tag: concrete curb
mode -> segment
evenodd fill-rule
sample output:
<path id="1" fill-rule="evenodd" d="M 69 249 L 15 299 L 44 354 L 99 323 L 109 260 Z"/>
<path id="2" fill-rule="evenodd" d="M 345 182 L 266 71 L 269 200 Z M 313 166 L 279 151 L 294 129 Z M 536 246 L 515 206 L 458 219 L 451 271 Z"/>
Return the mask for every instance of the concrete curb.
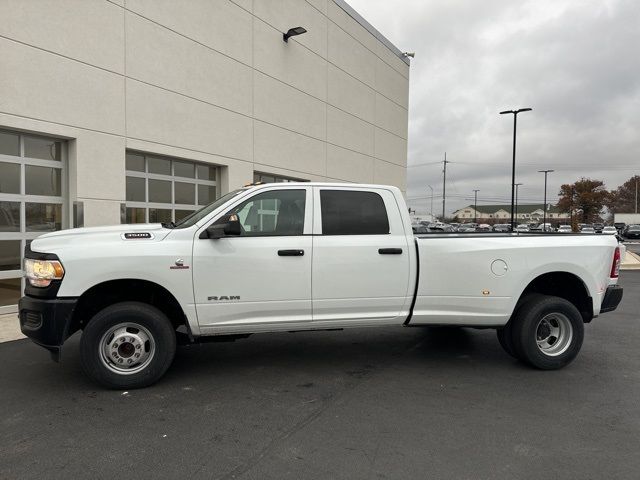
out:
<path id="1" fill-rule="evenodd" d="M 17 314 L 5 314 L 0 316 L 0 343 L 27 338 L 21 333 L 18 319 Z"/>

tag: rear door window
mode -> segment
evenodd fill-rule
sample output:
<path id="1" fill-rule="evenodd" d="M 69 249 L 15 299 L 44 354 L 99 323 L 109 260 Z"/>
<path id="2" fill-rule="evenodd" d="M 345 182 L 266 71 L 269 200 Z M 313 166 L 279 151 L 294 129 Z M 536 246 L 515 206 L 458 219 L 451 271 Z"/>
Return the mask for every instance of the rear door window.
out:
<path id="1" fill-rule="evenodd" d="M 331 190 L 320 190 L 322 229 L 323 235 L 362 235 L 385 234 L 390 234 L 389 221 L 383 199 L 378 193 L 363 191 Z"/>

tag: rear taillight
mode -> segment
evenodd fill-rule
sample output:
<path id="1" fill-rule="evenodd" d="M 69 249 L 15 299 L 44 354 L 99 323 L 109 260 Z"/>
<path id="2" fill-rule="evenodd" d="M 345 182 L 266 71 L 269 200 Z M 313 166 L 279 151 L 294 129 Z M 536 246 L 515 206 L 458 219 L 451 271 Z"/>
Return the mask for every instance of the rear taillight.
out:
<path id="1" fill-rule="evenodd" d="M 611 268 L 610 278 L 618 278 L 619 276 L 619 271 L 621 259 L 620 247 L 616 247 L 615 251 L 614 252 L 613 260 Z"/>

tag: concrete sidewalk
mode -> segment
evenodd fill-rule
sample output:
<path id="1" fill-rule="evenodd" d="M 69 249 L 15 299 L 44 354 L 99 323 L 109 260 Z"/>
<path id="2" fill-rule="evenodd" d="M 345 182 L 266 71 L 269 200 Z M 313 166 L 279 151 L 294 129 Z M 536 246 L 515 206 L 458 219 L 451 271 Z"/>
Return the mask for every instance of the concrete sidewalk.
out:
<path id="1" fill-rule="evenodd" d="M 623 270 L 640 270 L 640 255 L 634 253 L 627 250 L 623 261 L 620 268 Z"/>
<path id="2" fill-rule="evenodd" d="M 8 314 L 0 315 L 0 343 L 8 341 L 21 339 L 26 337 L 21 333 L 17 314 Z"/>

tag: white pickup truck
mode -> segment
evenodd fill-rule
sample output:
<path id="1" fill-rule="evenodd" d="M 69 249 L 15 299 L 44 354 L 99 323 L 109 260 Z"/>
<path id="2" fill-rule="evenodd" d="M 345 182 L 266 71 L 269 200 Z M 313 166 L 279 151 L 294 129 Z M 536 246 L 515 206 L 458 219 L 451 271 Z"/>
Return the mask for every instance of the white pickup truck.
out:
<path id="1" fill-rule="evenodd" d="M 82 363 L 87 374 L 105 386 L 116 388 L 144 387 L 158 381 L 171 365 L 178 341 L 195 342 L 241 338 L 255 333 L 335 329 L 351 327 L 450 325 L 497 329 L 499 342 L 509 354 L 539 369 L 557 369 L 571 362 L 581 349 L 585 323 L 619 305 L 623 289 L 617 285 L 620 251 L 613 236 L 537 234 L 432 234 L 414 237 L 405 201 L 397 188 L 390 186 L 310 183 L 255 184 L 231 192 L 176 224 L 143 224 L 74 229 L 41 235 L 28 246 L 25 255 L 26 290 L 20 304 L 21 332 L 51 351 L 56 361 L 67 337 L 82 329 L 80 348 Z"/>

